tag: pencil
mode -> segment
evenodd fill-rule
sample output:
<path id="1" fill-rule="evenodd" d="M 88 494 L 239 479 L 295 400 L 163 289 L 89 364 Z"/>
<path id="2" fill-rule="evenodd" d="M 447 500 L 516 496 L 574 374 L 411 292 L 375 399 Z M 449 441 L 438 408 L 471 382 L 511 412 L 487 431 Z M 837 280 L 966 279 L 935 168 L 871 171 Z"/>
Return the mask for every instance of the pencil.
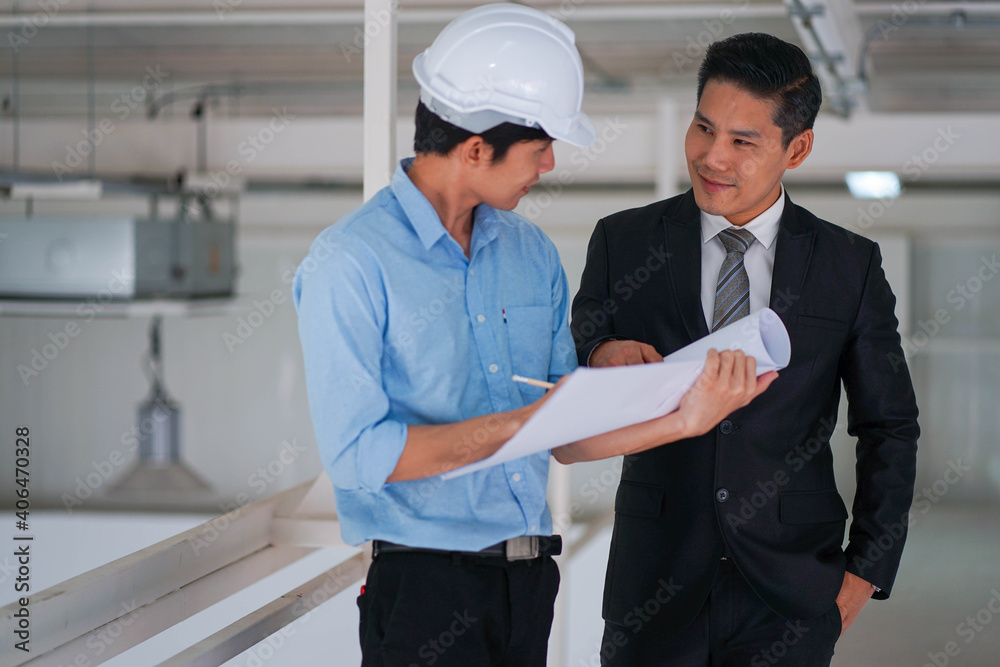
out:
<path id="1" fill-rule="evenodd" d="M 512 380 L 516 382 L 522 383 L 541 388 L 548 389 L 554 388 L 555 384 L 550 382 L 538 380 L 517 375 L 513 375 Z"/>

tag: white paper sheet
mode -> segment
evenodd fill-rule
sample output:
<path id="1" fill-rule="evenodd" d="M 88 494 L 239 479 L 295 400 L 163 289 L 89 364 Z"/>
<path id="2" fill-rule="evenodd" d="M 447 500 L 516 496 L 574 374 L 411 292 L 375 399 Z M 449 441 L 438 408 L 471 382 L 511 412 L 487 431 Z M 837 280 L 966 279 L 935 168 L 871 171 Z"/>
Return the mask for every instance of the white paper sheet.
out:
<path id="1" fill-rule="evenodd" d="M 789 337 L 781 319 L 772 309 L 764 308 L 678 350 L 664 358 L 664 363 L 679 361 L 704 360 L 709 349 L 726 350 L 742 349 L 746 355 L 755 357 L 757 364 L 757 375 L 784 368 L 789 364 L 791 352 Z"/>
<path id="2" fill-rule="evenodd" d="M 681 399 L 700 374 L 709 349 L 742 349 L 747 355 L 756 357 L 758 374 L 786 367 L 790 359 L 790 344 L 787 333 L 779 317 L 771 309 L 763 309 L 675 352 L 659 363 L 609 368 L 579 368 L 508 442 L 490 457 L 444 474 L 443 479 L 449 479 L 586 438 L 666 415 L 678 408 Z"/>

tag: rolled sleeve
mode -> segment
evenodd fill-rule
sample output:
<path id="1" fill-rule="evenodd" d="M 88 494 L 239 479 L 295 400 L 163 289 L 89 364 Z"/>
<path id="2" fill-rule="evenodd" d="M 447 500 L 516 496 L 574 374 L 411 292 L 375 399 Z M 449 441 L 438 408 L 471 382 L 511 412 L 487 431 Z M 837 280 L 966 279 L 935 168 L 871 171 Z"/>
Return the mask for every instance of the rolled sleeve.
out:
<path id="1" fill-rule="evenodd" d="M 407 435 L 407 424 L 390 419 L 390 400 L 384 388 L 381 364 L 386 313 L 386 300 L 378 265 L 359 242 L 333 231 L 318 238 L 296 273 L 293 290 L 298 316 L 310 410 L 321 460 L 336 488 L 379 492 L 396 466 L 405 446 Z"/>

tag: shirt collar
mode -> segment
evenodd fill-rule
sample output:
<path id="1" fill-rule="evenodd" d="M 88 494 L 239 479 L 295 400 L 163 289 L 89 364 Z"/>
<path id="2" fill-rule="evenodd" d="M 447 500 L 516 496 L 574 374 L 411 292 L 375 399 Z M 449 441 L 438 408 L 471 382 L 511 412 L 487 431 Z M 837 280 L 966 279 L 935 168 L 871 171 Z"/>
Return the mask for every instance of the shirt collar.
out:
<path id="1" fill-rule="evenodd" d="M 776 238 L 785 202 L 783 184 L 777 201 L 765 211 L 748 223 L 739 227 L 748 230 L 754 235 L 755 239 L 768 249 Z M 707 243 L 724 230 L 735 226 L 723 216 L 712 215 L 701 210 L 701 227 L 703 243 Z"/>
<path id="2" fill-rule="evenodd" d="M 425 248 L 429 249 L 447 233 L 435 209 L 426 197 L 413 183 L 406 173 L 415 159 L 411 157 L 400 160 L 390 184 L 393 193 Z M 482 202 L 474 210 L 472 251 L 496 238 L 498 222 L 509 224 L 496 210 Z"/>
<path id="3" fill-rule="evenodd" d="M 399 162 L 391 181 L 390 186 L 396 198 L 413 228 L 426 249 L 432 247 L 442 236 L 447 234 L 434 208 L 424 194 L 415 186 L 406 173 L 413 162 L 413 158 L 405 158 Z"/>

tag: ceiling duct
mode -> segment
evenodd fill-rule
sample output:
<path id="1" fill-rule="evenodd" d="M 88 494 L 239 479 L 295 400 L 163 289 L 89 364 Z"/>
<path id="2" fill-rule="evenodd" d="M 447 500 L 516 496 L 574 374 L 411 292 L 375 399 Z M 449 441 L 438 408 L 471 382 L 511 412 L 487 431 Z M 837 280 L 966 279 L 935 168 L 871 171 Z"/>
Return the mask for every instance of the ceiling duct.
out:
<path id="1" fill-rule="evenodd" d="M 874 110 L 888 112 L 1000 112 L 1000 16 L 971 15 L 963 9 L 944 14 L 931 16 L 895 12 L 884 16 L 872 16 L 859 49 L 856 77 L 867 86 L 869 106 Z"/>

